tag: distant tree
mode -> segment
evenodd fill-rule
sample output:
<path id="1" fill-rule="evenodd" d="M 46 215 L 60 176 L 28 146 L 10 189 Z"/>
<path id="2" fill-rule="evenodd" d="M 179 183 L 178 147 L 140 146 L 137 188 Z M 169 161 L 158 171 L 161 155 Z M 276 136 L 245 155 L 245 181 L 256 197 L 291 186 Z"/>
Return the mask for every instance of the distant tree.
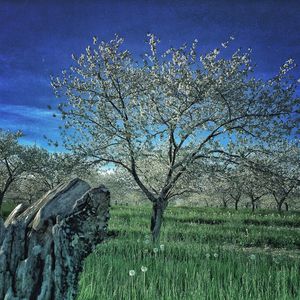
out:
<path id="1" fill-rule="evenodd" d="M 245 179 L 243 187 L 243 193 L 249 198 L 251 206 L 252 212 L 254 212 L 257 207 L 258 207 L 259 203 L 263 197 L 269 194 L 269 192 L 267 188 L 266 187 L 264 180 L 261 179 L 260 173 L 255 170 L 256 169 L 248 168 L 244 168 L 243 176 Z"/>
<path id="2" fill-rule="evenodd" d="M 220 175 L 224 181 L 224 185 L 226 185 L 226 189 L 224 191 L 226 194 L 227 200 L 228 198 L 230 202 L 233 202 L 235 210 L 238 210 L 238 206 L 241 200 L 244 193 L 244 185 L 247 178 L 245 178 L 243 171 L 243 166 L 240 164 L 230 164 Z"/>
<path id="3" fill-rule="evenodd" d="M 83 177 L 87 176 L 89 169 L 79 158 L 67 153 L 50 153 L 45 149 L 35 146 L 23 146 L 19 144 L 18 140 L 23 134 L 19 132 L 15 133 L 1 130 L 0 133 L 0 207 L 7 192 L 12 191 L 10 193 L 16 202 L 27 202 L 30 204 L 38 199 L 44 193 L 52 189 L 59 184 L 69 181 L 73 177 Z"/>
<path id="4" fill-rule="evenodd" d="M 273 143 L 269 149 L 265 149 L 256 153 L 255 157 L 251 158 L 250 162 L 250 167 L 254 169 L 256 173 L 256 175 L 260 177 L 260 180 L 275 200 L 278 211 L 282 211 L 282 207 L 293 194 L 300 185 L 300 148 L 297 142 L 280 141 L 276 143 Z"/>
<path id="5" fill-rule="evenodd" d="M 228 180 L 232 181 L 232 188 L 230 192 L 229 193 L 230 197 L 232 198 L 234 202 L 234 206 L 235 210 L 238 210 L 238 206 L 242 198 L 243 194 L 243 188 L 244 182 L 245 181 L 241 180 L 241 177 L 233 176 L 235 177 L 232 177 Z"/>
<path id="6" fill-rule="evenodd" d="M 24 147 L 19 144 L 18 140 L 22 135 L 21 131 L 14 133 L 9 131 L 5 131 L 0 129 L 0 210 L 2 205 L 4 197 L 13 185 L 16 186 L 26 173 L 30 170 L 30 172 L 37 172 L 39 165 L 39 159 L 37 156 L 38 151 L 36 147 Z"/>
<path id="7" fill-rule="evenodd" d="M 0 129 L 0 209 L 1 209 L 3 201 L 5 195 L 9 190 L 13 182 L 17 180 L 21 176 L 25 169 L 24 166 L 24 162 L 22 158 L 22 147 L 19 145 L 18 140 L 23 134 L 20 132 L 15 133 L 7 131 Z"/>
<path id="8" fill-rule="evenodd" d="M 39 171 L 36 177 L 43 185 L 45 191 L 50 190 L 57 186 L 58 184 L 67 182 L 73 177 L 79 177 L 84 178 L 89 172 L 89 168 L 82 160 L 75 156 L 71 154 L 67 153 L 50 153 L 45 150 L 41 149 L 41 152 L 44 152 L 43 157 L 40 162 L 40 166 Z"/>
<path id="9" fill-rule="evenodd" d="M 28 174 L 27 172 L 23 174 L 19 180 L 12 184 L 11 192 L 8 196 L 15 204 L 26 203 L 30 205 L 32 204 L 42 196 L 49 189 L 45 189 L 45 187 L 43 181 L 42 181 L 40 176 L 36 174 Z"/>
<path id="10" fill-rule="evenodd" d="M 23 177 L 23 179 L 17 189 L 20 195 L 18 198 L 30 203 L 39 199 L 39 197 L 48 191 L 53 189 L 59 184 L 67 182 L 75 177 L 84 178 L 88 176 L 90 168 L 79 159 L 73 155 L 66 153 L 49 153 L 46 149 L 36 148 L 34 159 L 37 166 L 35 170 L 27 170 Z"/>
<path id="11" fill-rule="evenodd" d="M 240 50 L 235 51 L 229 59 L 222 58 L 219 48 L 199 56 L 197 52 L 197 41 L 195 40 L 190 48 L 183 46 L 178 49 L 171 48 L 159 56 L 157 49 L 159 40 L 150 33 L 149 38 L 150 52 L 144 54 L 143 63 L 137 63 L 128 50 L 122 50 L 123 39 L 117 37 L 109 42 L 98 43 L 95 37 L 93 47 L 88 46 L 85 52 L 78 57 L 73 55 L 74 64 L 68 71 L 64 70 L 62 76 L 51 79 L 56 96 L 64 98 L 58 108 L 64 123 L 61 132 L 64 145 L 68 150 L 97 164 L 112 163 L 126 169 L 153 205 L 151 228 L 153 242 L 158 240 L 164 212 L 176 188 L 180 178 L 194 167 L 196 162 L 206 159 L 225 159 L 234 154 L 234 149 L 229 149 L 226 141 L 233 139 L 236 145 L 242 143 L 251 147 L 262 142 L 288 135 L 297 125 L 291 115 L 300 99 L 294 96 L 297 81 L 287 76 L 288 71 L 294 67 L 294 61 L 290 59 L 283 65 L 277 75 L 266 81 L 256 78 L 253 74 L 250 50 L 244 53 Z M 159 183 L 153 189 L 152 174 L 143 173 L 141 166 L 149 153 L 154 153 L 151 165 L 161 165 Z M 222 45 L 228 47 L 228 41 Z"/>

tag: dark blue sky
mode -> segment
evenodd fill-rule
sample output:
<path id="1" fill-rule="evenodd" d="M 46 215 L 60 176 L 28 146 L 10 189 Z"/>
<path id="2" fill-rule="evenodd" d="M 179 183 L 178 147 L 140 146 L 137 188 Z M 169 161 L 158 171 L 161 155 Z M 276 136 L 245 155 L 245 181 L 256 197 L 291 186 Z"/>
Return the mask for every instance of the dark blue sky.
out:
<path id="1" fill-rule="evenodd" d="M 124 38 L 126 47 L 138 57 L 145 47 L 145 40 L 147 32 L 155 33 L 161 40 L 161 45 L 164 49 L 170 46 L 177 46 L 197 38 L 200 46 L 204 51 L 218 47 L 232 35 L 236 38 L 232 47 L 253 48 L 253 57 L 257 65 L 256 76 L 267 77 L 276 73 L 283 62 L 292 56 L 300 65 L 300 1 L 283 0 L 279 1 L 231 1 L 227 0 L 221 1 L 145 1 L 141 0 L 131 1 L 28 1 L 0 1 L 0 128 L 15 130 L 20 128 L 26 133 L 23 143 L 35 143 L 46 146 L 42 136 L 45 134 L 51 137 L 58 137 L 57 120 L 51 117 L 51 113 L 47 109 L 47 105 L 56 103 L 50 85 L 50 74 L 55 75 L 71 64 L 71 53 L 81 53 L 86 46 L 91 43 L 92 36 L 96 35 L 101 39 L 110 40 L 116 32 Z M 300 78 L 300 67 L 294 71 L 295 77 Z"/>

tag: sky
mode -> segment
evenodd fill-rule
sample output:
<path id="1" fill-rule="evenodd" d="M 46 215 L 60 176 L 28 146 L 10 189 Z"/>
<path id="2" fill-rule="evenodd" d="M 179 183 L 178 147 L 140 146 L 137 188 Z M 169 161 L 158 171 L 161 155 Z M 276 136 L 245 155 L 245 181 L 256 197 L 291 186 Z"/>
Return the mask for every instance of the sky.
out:
<path id="1" fill-rule="evenodd" d="M 182 1 L 146 1 L 142 0 L 130 1 L 125 0 L 113 1 L 89 0 L 33 1 L 6 1 L 0 0 L 0 128 L 8 130 L 22 130 L 25 135 L 21 142 L 25 144 L 35 144 L 47 148 L 47 141 L 43 138 L 43 134 L 53 139 L 59 139 L 58 120 L 52 117 L 52 112 L 47 109 L 47 105 L 55 106 L 57 103 L 50 85 L 50 75 L 59 75 L 61 71 L 72 64 L 71 53 L 80 54 L 92 41 L 92 37 L 96 36 L 101 40 L 111 40 L 116 33 L 125 38 L 125 46 L 138 58 L 146 47 L 146 36 L 150 31 L 160 38 L 162 49 L 179 46 L 186 42 L 191 42 L 197 37 L 201 51 L 208 51 L 218 47 L 231 36 L 235 37 L 232 48 L 253 49 L 253 60 L 257 64 L 255 76 L 267 78 L 275 74 L 287 59 L 292 58 L 300 65 L 300 1 L 279 0 L 275 1 L 262 0 L 258 1 L 253 0 L 195 1 L 188 0 Z M 292 73 L 300 79 L 300 66 Z"/>

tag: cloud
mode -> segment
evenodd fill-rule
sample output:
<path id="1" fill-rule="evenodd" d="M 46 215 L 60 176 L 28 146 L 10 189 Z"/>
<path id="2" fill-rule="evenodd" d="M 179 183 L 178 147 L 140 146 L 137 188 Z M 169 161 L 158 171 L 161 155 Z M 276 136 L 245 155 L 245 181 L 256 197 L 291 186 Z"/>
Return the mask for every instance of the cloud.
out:
<path id="1" fill-rule="evenodd" d="M 6 112 L 7 113 L 12 113 L 26 118 L 33 119 L 43 119 L 46 117 L 51 117 L 53 113 L 53 112 L 47 109 L 44 109 L 31 106 L 21 105 L 17 105 L 5 104 L 1 103 L 0 106 L 0 114 L 4 116 Z"/>
<path id="2" fill-rule="evenodd" d="M 0 103 L 0 128 L 13 131 L 22 130 L 26 136 L 23 139 L 24 144 L 37 144 L 41 146 L 47 147 L 47 141 L 42 137 L 45 135 L 50 138 L 56 140 L 60 140 L 58 126 L 60 125 L 60 121 L 57 119 L 52 117 L 53 111 L 46 109 L 39 108 L 32 106 L 20 105 L 16 105 L 6 104 Z"/>

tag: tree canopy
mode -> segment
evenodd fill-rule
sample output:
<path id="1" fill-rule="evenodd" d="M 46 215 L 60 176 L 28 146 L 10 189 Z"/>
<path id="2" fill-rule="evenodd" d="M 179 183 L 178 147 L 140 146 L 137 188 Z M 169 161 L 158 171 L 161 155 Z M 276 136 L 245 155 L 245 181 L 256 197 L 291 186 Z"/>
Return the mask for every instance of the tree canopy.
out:
<path id="1" fill-rule="evenodd" d="M 291 58 L 281 66 L 278 74 L 268 80 L 259 79 L 255 76 L 250 49 L 244 52 L 240 49 L 234 51 L 227 59 L 218 48 L 200 55 L 196 39 L 189 48 L 186 44 L 177 49 L 171 48 L 161 54 L 158 50 L 159 39 L 149 33 L 149 51 L 143 54 L 143 60 L 137 62 L 128 50 L 124 50 L 123 39 L 116 36 L 112 41 L 99 43 L 95 37 L 92 46 L 88 46 L 80 56 L 72 55 L 74 63 L 69 69 L 62 72 L 62 76 L 51 79 L 56 96 L 64 99 L 57 108 L 65 124 L 61 129 L 64 146 L 70 151 L 95 163 L 112 163 L 127 170 L 154 206 L 152 231 L 159 231 L 161 214 L 157 210 L 163 211 L 176 188 L 180 188 L 180 179 L 193 170 L 197 163 L 204 160 L 219 161 L 241 156 L 234 146 L 242 144 L 252 148 L 259 144 L 267 144 L 273 140 L 289 136 L 298 125 L 295 118 L 300 98 L 294 97 L 297 81 L 289 76 L 289 71 L 296 65 Z M 148 164 L 160 174 L 158 184 L 153 187 L 152 172 L 145 172 L 144 161 L 148 158 L 152 161 Z M 230 41 L 222 44 L 223 48 L 228 48 Z"/>

